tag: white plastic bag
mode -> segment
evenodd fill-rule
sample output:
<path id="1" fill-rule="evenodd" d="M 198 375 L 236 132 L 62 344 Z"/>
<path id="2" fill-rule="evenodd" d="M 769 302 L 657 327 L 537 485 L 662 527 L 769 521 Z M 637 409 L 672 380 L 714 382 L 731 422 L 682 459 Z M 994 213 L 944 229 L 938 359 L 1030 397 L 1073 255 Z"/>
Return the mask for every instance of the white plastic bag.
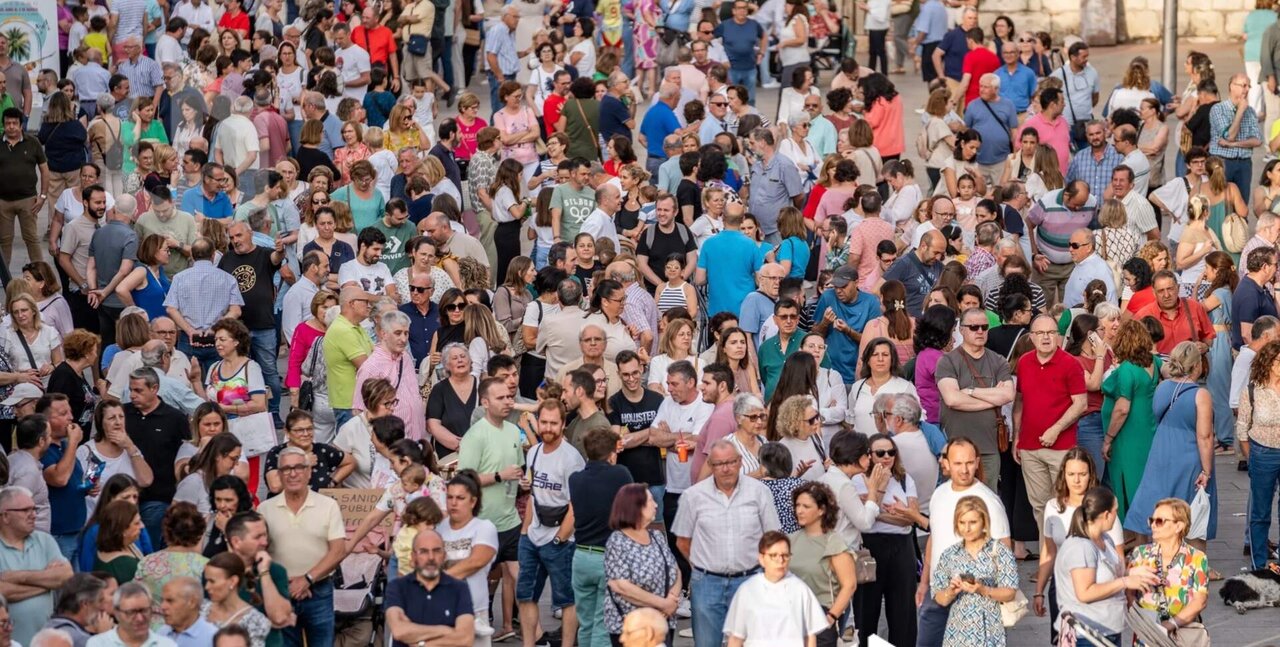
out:
<path id="1" fill-rule="evenodd" d="M 1202 487 L 1197 489 L 1196 493 L 1190 504 L 1191 522 L 1187 537 L 1189 539 L 1197 539 L 1202 540 L 1206 539 L 1211 508 L 1210 498 L 1205 489 Z"/>

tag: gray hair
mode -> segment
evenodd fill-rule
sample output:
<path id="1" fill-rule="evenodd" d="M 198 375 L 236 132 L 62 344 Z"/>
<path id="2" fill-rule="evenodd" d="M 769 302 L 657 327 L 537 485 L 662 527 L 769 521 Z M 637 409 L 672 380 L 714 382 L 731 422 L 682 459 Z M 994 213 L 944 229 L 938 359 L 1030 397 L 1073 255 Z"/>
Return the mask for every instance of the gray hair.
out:
<path id="1" fill-rule="evenodd" d="M 1117 305 L 1107 302 L 1103 302 L 1098 304 L 1094 307 L 1093 314 L 1099 321 L 1113 319 L 1121 316 L 1121 311 Z"/>
<path id="2" fill-rule="evenodd" d="M 253 109 L 253 99 L 246 96 L 240 96 L 235 99 L 232 105 L 232 111 L 234 114 L 247 115 L 251 113 Z"/>
<path id="3" fill-rule="evenodd" d="M 29 647 L 74 647 L 74 643 L 70 635 L 63 630 L 50 628 L 46 628 L 41 630 L 33 636 L 29 643 Z"/>
<path id="4" fill-rule="evenodd" d="M 129 380 L 142 380 L 148 388 L 158 388 L 159 384 L 158 374 L 154 368 L 144 366 L 131 372 L 129 376 Z"/>
<path id="5" fill-rule="evenodd" d="M 164 360 L 168 353 L 168 349 L 165 343 L 159 340 L 152 340 L 144 344 L 140 354 L 143 367 L 155 369 L 161 368 Z"/>
<path id="6" fill-rule="evenodd" d="M 978 83 L 987 83 L 993 86 L 994 88 L 999 89 L 1001 85 L 1001 81 L 999 76 L 993 73 L 986 73 L 981 76 Z"/>
<path id="7" fill-rule="evenodd" d="M 197 602 L 197 606 L 204 596 L 204 592 L 200 581 L 190 576 L 175 577 L 169 581 L 177 586 L 181 594 Z"/>
<path id="8" fill-rule="evenodd" d="M 811 120 L 809 114 L 802 112 L 797 112 L 788 116 L 788 120 L 787 121 L 788 125 L 793 127 L 802 125 L 809 124 Z"/>
<path id="9" fill-rule="evenodd" d="M 922 418 L 922 409 L 918 399 L 909 393 L 900 393 L 894 398 L 892 406 L 888 412 L 900 418 L 908 425 L 914 427 L 918 427 Z"/>
<path id="10" fill-rule="evenodd" d="M 607 334 L 600 326 L 593 324 L 588 324 L 580 328 L 578 339 L 579 342 L 583 341 L 585 335 L 590 331 L 599 331 L 603 335 Z"/>
<path id="11" fill-rule="evenodd" d="M 681 90 L 679 86 L 669 82 L 664 82 L 660 85 L 659 96 L 659 101 L 667 101 L 679 97 Z"/>
<path id="12" fill-rule="evenodd" d="M 252 232 L 261 232 L 270 225 L 270 215 L 267 208 L 263 207 L 254 207 L 250 212 L 247 219 L 247 224 Z M 258 177 L 265 178 L 265 173 Z M 261 187 L 265 191 L 266 187 Z"/>
<path id="13" fill-rule="evenodd" d="M 115 197 L 115 205 L 112 210 L 117 214 L 124 214 L 130 216 L 136 211 L 137 205 L 136 198 L 132 195 L 126 193 Z"/>
<path id="14" fill-rule="evenodd" d="M 873 414 L 883 414 L 890 413 L 892 409 L 894 400 L 898 394 L 896 393 L 880 393 L 874 397 L 872 410 Z"/>
<path id="15" fill-rule="evenodd" d="M 708 455 L 718 449 L 728 448 L 736 457 L 741 455 L 737 447 L 733 443 L 726 439 L 720 439 L 722 440 L 715 441 L 707 450 Z"/>
<path id="16" fill-rule="evenodd" d="M 0 508 L 9 503 L 11 500 L 20 496 L 33 497 L 32 492 L 28 489 L 24 487 L 16 485 L 12 485 L 0 489 Z M 0 607 L 5 606 L 0 603 Z"/>
<path id="17" fill-rule="evenodd" d="M 580 306 L 582 299 L 582 289 L 579 283 L 572 279 L 565 279 L 557 286 L 557 297 L 562 307 Z"/>
<path id="18" fill-rule="evenodd" d="M 629 263 L 622 263 L 612 270 L 608 272 L 613 279 L 625 284 L 633 283 L 637 281 L 637 273 L 634 267 Z"/>
<path id="19" fill-rule="evenodd" d="M 999 226 L 994 222 L 984 222 L 977 226 L 975 232 L 975 241 L 978 246 L 990 246 L 997 242 L 1000 238 L 1001 231 Z"/>
<path id="20" fill-rule="evenodd" d="M 177 74 L 182 74 L 182 68 L 180 64 L 175 61 L 165 61 L 161 66 L 164 71 L 168 71 Z"/>
<path id="21" fill-rule="evenodd" d="M 379 325 L 381 329 L 385 330 L 392 327 L 399 326 L 409 327 L 412 324 L 410 318 L 404 313 L 398 310 L 392 310 L 383 313 L 379 319 Z"/>
<path id="22" fill-rule="evenodd" d="M 1018 243 L 1011 239 L 1001 237 L 995 243 L 994 249 L 998 251 L 1007 250 L 1020 250 Z"/>
<path id="23" fill-rule="evenodd" d="M 53 612 L 60 615 L 73 615 L 78 613 L 87 606 L 96 607 L 102 591 L 106 588 L 105 582 L 87 573 L 77 573 L 67 580 L 58 591 L 58 600 Z"/>
<path id="24" fill-rule="evenodd" d="M 752 393 L 746 392 L 735 394 L 733 401 L 733 414 L 735 419 L 752 412 L 766 409 L 765 405 L 759 397 Z"/>
<path id="25" fill-rule="evenodd" d="M 108 93 L 98 94 L 96 99 L 97 109 L 99 113 L 109 113 L 114 107 L 116 102 L 113 96 Z"/>
<path id="26" fill-rule="evenodd" d="M 287 446 L 279 452 L 278 462 L 282 462 L 284 457 L 293 455 L 300 456 L 305 460 L 303 461 L 309 460 L 308 457 L 307 452 L 297 447 L 291 446 Z"/>
<path id="27" fill-rule="evenodd" d="M 118 609 L 124 599 L 139 597 L 143 597 L 147 599 L 150 604 L 152 597 L 148 589 L 142 584 L 136 581 L 132 581 L 121 585 L 117 588 L 112 597 L 113 606 Z M 298 448 L 290 447 L 280 453 L 283 454 L 290 449 L 297 449 L 305 456 L 305 452 Z"/>
<path id="28" fill-rule="evenodd" d="M 448 361 L 451 353 L 455 351 L 462 351 L 465 356 L 470 359 L 468 347 L 458 342 L 453 342 L 446 345 L 441 352 L 441 362 Z"/>

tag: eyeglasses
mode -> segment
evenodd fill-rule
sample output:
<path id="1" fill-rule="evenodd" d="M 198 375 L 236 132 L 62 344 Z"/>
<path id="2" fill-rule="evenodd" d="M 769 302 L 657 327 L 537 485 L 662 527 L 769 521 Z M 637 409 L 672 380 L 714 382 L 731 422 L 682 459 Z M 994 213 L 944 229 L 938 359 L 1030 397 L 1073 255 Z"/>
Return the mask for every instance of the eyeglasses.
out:
<path id="1" fill-rule="evenodd" d="M 985 332 L 989 330 L 990 326 L 986 322 L 981 324 L 962 324 L 962 327 L 967 329 L 972 332 Z"/>
<path id="2" fill-rule="evenodd" d="M 624 305 L 626 301 L 625 295 L 623 298 L 614 298 L 605 296 L 604 300 L 608 301 L 613 302 L 619 305 Z"/>
<path id="3" fill-rule="evenodd" d="M 714 29 L 710 30 L 699 30 L 700 35 L 701 34 L 708 35 L 713 35 L 714 33 Z"/>
<path id="4" fill-rule="evenodd" d="M 898 454 L 896 449 L 889 449 L 887 450 L 873 450 L 872 452 L 877 458 L 894 457 Z"/>
<path id="5" fill-rule="evenodd" d="M 709 461 L 710 467 L 717 468 L 736 467 L 741 461 L 740 457 L 721 461 Z"/>
<path id="6" fill-rule="evenodd" d="M 1030 331 L 1029 334 L 1033 336 L 1051 336 L 1056 334 L 1056 331 L 1049 330 L 1051 331 Z"/>
<path id="7" fill-rule="evenodd" d="M 755 421 L 759 421 L 763 420 L 768 417 L 766 413 L 761 412 L 759 413 L 746 414 L 742 416 L 749 420 Z"/>
<path id="8" fill-rule="evenodd" d="M 820 414 L 815 414 L 805 420 L 806 423 L 812 425 L 818 423 L 821 419 Z"/>
<path id="9" fill-rule="evenodd" d="M 399 402 L 398 398 L 393 398 L 385 403 L 385 408 L 394 408 L 398 406 Z"/>
<path id="10" fill-rule="evenodd" d="M 725 101 L 713 101 L 709 104 L 714 107 L 727 107 L 729 102 Z"/>
<path id="11" fill-rule="evenodd" d="M 290 429 L 288 433 L 294 433 L 303 435 L 314 434 L 314 426 L 309 426 L 305 427 L 298 427 Z"/>
<path id="12" fill-rule="evenodd" d="M 1091 245 L 1091 243 L 1079 243 L 1073 242 L 1069 244 L 1069 249 L 1076 250 Z"/>
<path id="13" fill-rule="evenodd" d="M 765 556 L 773 560 L 778 561 L 789 561 L 792 556 L 790 553 L 765 553 Z"/>
<path id="14" fill-rule="evenodd" d="M 447 312 L 461 311 L 465 308 L 465 304 L 457 303 L 445 305 L 443 309 Z"/>
<path id="15" fill-rule="evenodd" d="M 414 293 L 425 293 L 433 291 L 433 286 L 410 286 L 409 290 Z"/>
<path id="16" fill-rule="evenodd" d="M 13 513 L 25 515 L 28 514 L 34 514 L 37 509 L 33 506 L 29 507 L 21 508 L 15 508 L 2 511 L 8 513 Z"/>
<path id="17" fill-rule="evenodd" d="M 1154 517 L 1150 517 L 1148 521 L 1149 521 L 1149 525 L 1153 528 L 1158 528 L 1170 523 L 1174 523 L 1176 520 L 1169 518 Z"/>
<path id="18" fill-rule="evenodd" d="M 780 320 L 798 320 L 799 316 L 798 314 L 779 314 L 774 316 Z"/>
<path id="19" fill-rule="evenodd" d="M 130 609 L 119 607 L 115 608 L 118 613 L 124 616 L 140 616 L 149 614 L 151 610 L 149 606 Z"/>
<path id="20" fill-rule="evenodd" d="M 1031 43 L 1035 42 L 1034 39 L 1028 38 L 1020 38 L 1019 37 L 1018 42 L 1023 43 Z"/>
<path id="21" fill-rule="evenodd" d="M 305 464 L 290 466 L 282 466 L 277 469 L 284 475 L 299 474 L 305 471 L 310 470 L 310 466 Z"/>

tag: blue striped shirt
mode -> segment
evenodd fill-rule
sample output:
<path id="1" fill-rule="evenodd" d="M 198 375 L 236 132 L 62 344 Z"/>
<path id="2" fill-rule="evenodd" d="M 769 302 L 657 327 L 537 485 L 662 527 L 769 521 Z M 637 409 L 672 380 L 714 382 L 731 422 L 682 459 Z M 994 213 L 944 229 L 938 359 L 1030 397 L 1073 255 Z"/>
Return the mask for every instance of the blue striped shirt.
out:
<path id="1" fill-rule="evenodd" d="M 156 61 L 144 55 L 140 55 L 135 63 L 127 58 L 118 64 L 118 72 L 128 78 L 130 85 L 130 97 L 135 98 L 145 96 L 150 97 L 154 95 L 157 88 L 163 87 L 164 83 L 162 69 Z"/>
<path id="2" fill-rule="evenodd" d="M 1085 148 L 1078 151 L 1072 159 L 1066 179 L 1068 183 L 1078 179 L 1083 180 L 1088 184 L 1091 195 L 1100 195 L 1105 187 L 1110 183 L 1112 173 L 1116 167 L 1123 162 L 1123 158 L 1112 145 L 1106 144 L 1101 160 L 1095 159 L 1091 148 Z"/>
<path id="3" fill-rule="evenodd" d="M 244 301 L 235 278 L 230 274 L 218 268 L 208 259 L 195 262 L 190 268 L 174 276 L 163 305 L 176 308 L 193 328 L 200 330 L 208 329 L 226 314 L 231 305 L 244 306 Z"/>

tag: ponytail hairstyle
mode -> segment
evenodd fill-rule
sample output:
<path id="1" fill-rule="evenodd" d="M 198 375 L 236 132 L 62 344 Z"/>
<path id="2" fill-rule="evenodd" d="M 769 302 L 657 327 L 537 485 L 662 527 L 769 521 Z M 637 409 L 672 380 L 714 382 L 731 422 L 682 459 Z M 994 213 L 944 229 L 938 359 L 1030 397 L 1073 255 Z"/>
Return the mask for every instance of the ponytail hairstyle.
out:
<path id="1" fill-rule="evenodd" d="M 257 606 L 262 605 L 262 597 L 256 592 L 260 589 L 256 585 L 256 570 L 247 568 L 243 560 L 235 552 L 227 551 L 216 555 L 207 562 L 207 566 L 219 569 L 225 573 L 228 578 L 236 578 L 238 587 L 241 591 L 247 589 L 250 594 L 250 604 Z M 243 586 L 247 582 L 253 582 L 252 586 Z"/>
<path id="2" fill-rule="evenodd" d="M 1211 190 L 1218 194 L 1224 193 L 1227 189 L 1228 183 L 1225 171 L 1225 163 L 1221 158 L 1214 156 L 1210 156 L 1207 161 L 1207 168 L 1209 172 L 1209 183 Z"/>
<path id="3" fill-rule="evenodd" d="M 892 339 L 899 341 L 905 341 L 912 338 L 913 330 L 913 324 L 911 316 L 907 312 L 905 303 L 906 291 L 904 284 L 899 281 L 890 279 L 882 284 L 879 291 L 887 324 L 886 329 Z"/>
<path id="4" fill-rule="evenodd" d="M 1085 288 L 1085 311 L 1092 312 L 1098 303 L 1105 302 L 1107 297 L 1107 290 L 1106 285 L 1100 278 L 1089 281 Z"/>
<path id="5" fill-rule="evenodd" d="M 422 465 L 432 474 L 439 474 L 436 454 L 431 444 L 423 440 L 415 440 L 403 438 L 390 445 L 390 452 L 399 457 L 407 459 L 411 462 Z"/>
<path id="6" fill-rule="evenodd" d="M 1116 506 L 1117 500 L 1115 494 L 1109 489 L 1103 486 L 1096 486 L 1089 489 L 1084 495 L 1081 504 L 1074 513 L 1071 522 L 1069 537 L 1077 537 L 1088 538 L 1088 525 L 1103 515 L 1113 510 Z"/>

